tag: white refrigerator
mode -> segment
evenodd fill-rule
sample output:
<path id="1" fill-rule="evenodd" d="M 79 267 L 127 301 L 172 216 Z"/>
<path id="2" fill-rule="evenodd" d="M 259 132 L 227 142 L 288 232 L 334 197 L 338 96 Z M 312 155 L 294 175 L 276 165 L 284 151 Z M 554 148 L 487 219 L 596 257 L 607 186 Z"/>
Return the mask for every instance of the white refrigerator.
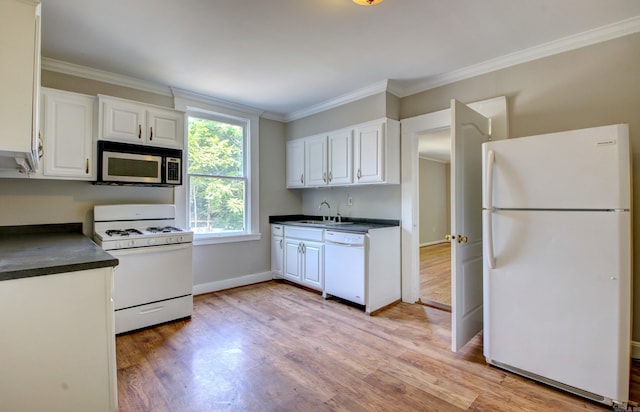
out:
<path id="1" fill-rule="evenodd" d="M 628 401 L 631 334 L 631 155 L 627 124 L 601 127 L 483 143 L 484 353 L 487 363 L 609 405 L 624 404 Z"/>

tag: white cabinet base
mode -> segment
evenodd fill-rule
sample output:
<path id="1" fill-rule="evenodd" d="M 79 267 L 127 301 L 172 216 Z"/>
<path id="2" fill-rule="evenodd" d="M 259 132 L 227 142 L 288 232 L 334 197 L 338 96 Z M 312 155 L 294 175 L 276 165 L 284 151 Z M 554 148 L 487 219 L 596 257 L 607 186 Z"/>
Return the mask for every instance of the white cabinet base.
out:
<path id="1" fill-rule="evenodd" d="M 111 297 L 113 268 L 104 268 L 11 280 L 0 281 L 0 308 L 3 314 L 0 318 L 0 369 L 0 409 L 4 411 L 21 412 L 42 411 L 53 412 L 116 411 L 117 407 L 115 344 L 113 308 Z"/>

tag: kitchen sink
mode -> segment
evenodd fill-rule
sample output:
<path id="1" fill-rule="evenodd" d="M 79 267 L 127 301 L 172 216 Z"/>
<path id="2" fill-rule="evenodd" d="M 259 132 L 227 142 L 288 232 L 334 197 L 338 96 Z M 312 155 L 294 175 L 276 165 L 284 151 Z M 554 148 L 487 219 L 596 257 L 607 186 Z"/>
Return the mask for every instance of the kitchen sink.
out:
<path id="1" fill-rule="evenodd" d="M 301 220 L 299 221 L 294 221 L 290 223 L 292 223 L 305 225 L 318 226 L 331 226 L 346 225 L 353 224 L 353 222 L 338 222 L 332 221 L 310 220 Z"/>

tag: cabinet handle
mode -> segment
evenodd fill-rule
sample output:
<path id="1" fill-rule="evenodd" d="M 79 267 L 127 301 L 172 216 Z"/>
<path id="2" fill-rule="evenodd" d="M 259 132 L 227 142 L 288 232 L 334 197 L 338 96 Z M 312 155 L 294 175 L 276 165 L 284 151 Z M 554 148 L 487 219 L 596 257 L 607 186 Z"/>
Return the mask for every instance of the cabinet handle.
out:
<path id="1" fill-rule="evenodd" d="M 44 153 L 44 149 L 42 137 L 41 132 L 38 132 L 38 158 L 41 159 L 42 159 Z"/>
<path id="2" fill-rule="evenodd" d="M 284 248 L 283 247 L 283 239 L 280 239 L 279 243 L 280 245 L 280 249 Z"/>
<path id="3" fill-rule="evenodd" d="M 327 180 L 327 174 L 325 171 L 323 174 L 323 180 L 326 184 Z"/>
<path id="4" fill-rule="evenodd" d="M 139 139 L 141 139 L 141 134 L 142 132 L 141 125 L 139 125 L 139 137 L 138 135 Z"/>
<path id="5" fill-rule="evenodd" d="M 89 174 L 89 167 L 90 165 L 88 157 L 86 160 L 86 166 L 85 173 L 88 174 Z"/>
<path id="6" fill-rule="evenodd" d="M 303 176 L 305 175 L 301 174 L 300 181 L 302 185 L 304 182 Z"/>
<path id="7" fill-rule="evenodd" d="M 153 129 L 154 128 L 150 127 L 150 136 L 149 140 L 152 140 L 153 136 Z"/>
<path id="8" fill-rule="evenodd" d="M 332 180 L 332 171 L 330 171 L 329 174 L 328 178 L 329 184 Z"/>
<path id="9" fill-rule="evenodd" d="M 303 242 L 302 247 L 302 253 L 305 254 L 306 254 L 306 246 Z"/>
<path id="10" fill-rule="evenodd" d="M 361 169 L 358 169 L 357 174 L 357 178 L 360 179 L 361 179 L 362 174 L 361 173 Z"/>

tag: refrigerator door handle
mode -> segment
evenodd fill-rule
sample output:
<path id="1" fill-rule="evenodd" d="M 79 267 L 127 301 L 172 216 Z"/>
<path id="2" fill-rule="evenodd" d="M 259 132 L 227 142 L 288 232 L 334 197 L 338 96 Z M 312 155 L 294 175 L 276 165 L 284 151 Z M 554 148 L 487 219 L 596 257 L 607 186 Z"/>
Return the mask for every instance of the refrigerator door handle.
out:
<path id="1" fill-rule="evenodd" d="M 493 210 L 483 210 L 484 216 L 483 220 L 485 237 L 483 244 L 484 246 L 484 254 L 488 268 L 493 270 L 495 267 L 495 259 L 493 246 L 492 223 L 492 218 Z"/>
<path id="2" fill-rule="evenodd" d="M 495 154 L 493 150 L 488 150 L 487 154 L 486 165 L 486 170 L 485 193 L 485 201 L 486 209 L 490 211 L 493 207 L 492 201 L 493 199 L 493 177 L 495 158 Z"/>
<path id="3" fill-rule="evenodd" d="M 485 197 L 485 205 L 486 207 L 484 211 L 485 215 L 483 221 L 485 226 L 484 231 L 486 235 L 484 242 L 484 253 L 489 269 L 495 269 L 495 259 L 493 247 L 492 225 L 493 203 L 492 205 L 493 195 L 493 177 L 495 158 L 495 154 L 493 150 L 489 150 L 487 153 L 486 166 Z"/>

